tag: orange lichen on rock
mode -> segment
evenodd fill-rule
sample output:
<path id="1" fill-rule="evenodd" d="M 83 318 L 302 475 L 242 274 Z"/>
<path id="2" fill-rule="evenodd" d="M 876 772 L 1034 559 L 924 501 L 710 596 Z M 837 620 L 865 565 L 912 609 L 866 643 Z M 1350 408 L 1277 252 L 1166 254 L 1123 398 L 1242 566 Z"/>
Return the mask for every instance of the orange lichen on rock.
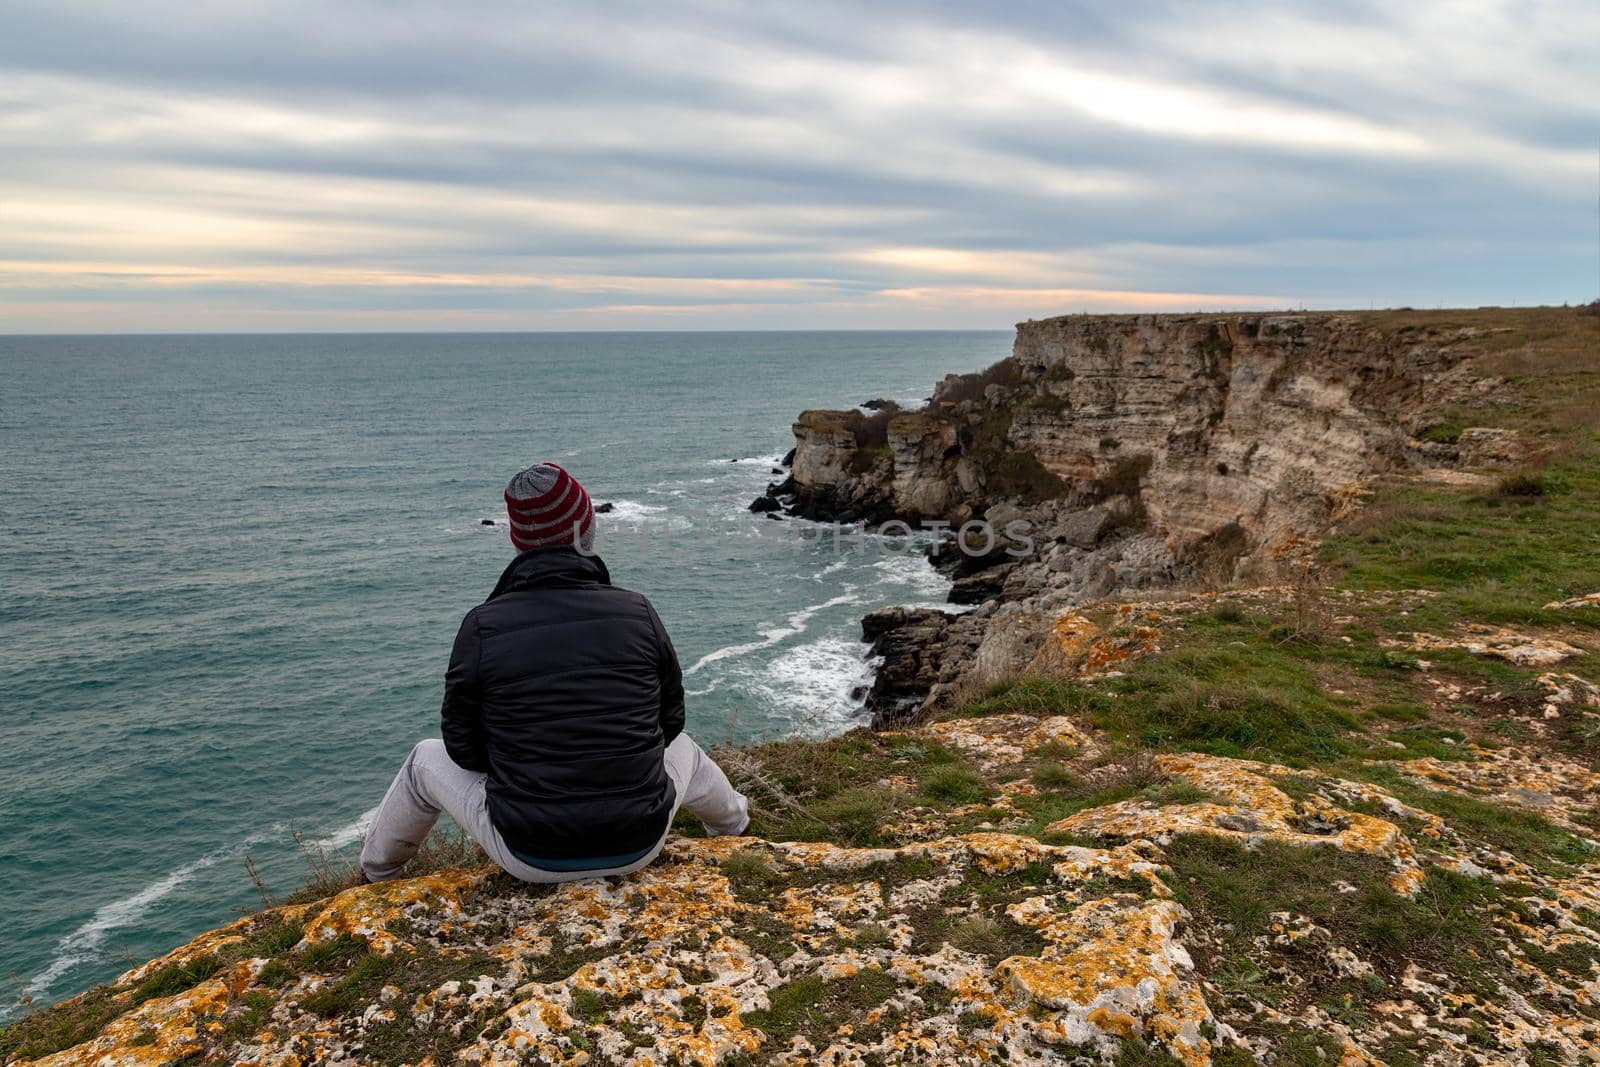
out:
<path id="1" fill-rule="evenodd" d="M 1102 611 L 1109 609 L 1114 617 L 1109 626 L 1102 626 L 1087 609 L 1074 608 L 1060 615 L 1051 625 L 1042 647 L 1029 666 L 1031 672 L 1064 673 L 1087 680 L 1108 677 L 1128 662 L 1160 651 L 1160 631 L 1157 625 L 1165 617 L 1148 604 L 1124 602 L 1096 606 Z"/>
<path id="2" fill-rule="evenodd" d="M 1077 1045 L 1106 1038 L 1147 1037 L 1160 1042 L 1181 1062 L 1192 1065 L 1210 1064 L 1210 1043 L 1200 1031 L 1212 1018 L 1192 974 L 1193 962 L 1174 934 L 1186 913 L 1173 901 L 1150 901 L 1135 905 L 1109 898 L 1089 901 L 1063 914 L 1050 898 L 1034 897 L 1008 907 L 1005 913 L 1018 923 L 1035 927 L 1049 944 L 1040 957 L 1014 956 L 1002 961 L 996 974 L 1032 1003 L 1058 1010 L 1066 1039 Z"/>
<path id="3" fill-rule="evenodd" d="M 249 965 L 240 963 L 180 994 L 149 1000 L 111 1021 L 96 1038 L 72 1048 L 31 1062 L 36 1067 L 161 1067 L 204 1052 L 203 1032 L 225 1011 L 233 994 L 248 980 Z"/>
<path id="4" fill-rule="evenodd" d="M 1553 601 L 1544 605 L 1546 610 L 1572 610 L 1580 608 L 1600 608 L 1600 591 L 1598 591 L 1562 600 Z"/>
<path id="5" fill-rule="evenodd" d="M 1247 842 L 1270 840 L 1292 845 L 1331 847 L 1385 857 L 1395 865 L 1394 889 L 1410 896 L 1423 881 L 1412 844 L 1399 826 L 1387 820 L 1338 808 L 1317 796 L 1297 801 L 1277 787 L 1268 776 L 1290 774 L 1287 767 L 1244 760 L 1196 754 L 1166 754 L 1155 757 L 1156 768 L 1167 775 L 1180 776 L 1212 795 L 1216 799 L 1175 805 L 1159 805 L 1143 799 L 1133 799 L 1079 812 L 1050 826 L 1049 831 L 1128 839 L 1145 838 L 1162 841 L 1179 834 L 1202 834 Z"/>
<path id="6" fill-rule="evenodd" d="M 1584 715 L 1593 714 L 1586 709 L 1600 709 L 1600 686 L 1576 674 L 1547 672 L 1540 675 L 1537 680 L 1538 685 L 1546 691 L 1546 697 L 1543 712 L 1546 719 L 1560 718 L 1566 708 L 1579 709 Z"/>
<path id="7" fill-rule="evenodd" d="M 1462 795 L 1537 812 L 1544 817 L 1583 836 L 1595 837 L 1596 829 L 1572 818 L 1579 803 L 1594 803 L 1600 796 L 1600 772 L 1577 762 L 1559 756 L 1511 747 L 1490 750 L 1473 746 L 1474 760 L 1445 760 L 1429 757 L 1393 763 L 1394 768 L 1421 784 Z"/>
<path id="8" fill-rule="evenodd" d="M 1001 714 L 977 719 L 957 719 L 930 724 L 922 730 L 937 740 L 970 754 L 986 769 L 1021 762 L 1045 745 L 1064 745 L 1080 751 L 1091 749 L 1091 740 L 1069 716 L 1038 717 L 1022 714 Z"/>
<path id="9" fill-rule="evenodd" d="M 306 926 L 302 943 L 308 945 L 347 935 L 363 939 L 376 956 L 390 956 L 404 944 L 390 929 L 391 925 L 411 908 L 440 909 L 449 914 L 460 914 L 463 893 L 478 886 L 490 876 L 490 871 L 451 870 L 411 879 L 362 885 L 344 890 L 327 903 Z"/>

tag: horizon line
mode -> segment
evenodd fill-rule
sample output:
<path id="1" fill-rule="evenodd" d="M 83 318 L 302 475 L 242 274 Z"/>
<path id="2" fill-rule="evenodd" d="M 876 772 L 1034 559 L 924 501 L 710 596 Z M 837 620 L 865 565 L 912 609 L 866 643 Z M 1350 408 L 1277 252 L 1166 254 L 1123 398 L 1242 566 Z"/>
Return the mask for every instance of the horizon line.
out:
<path id="1" fill-rule="evenodd" d="M 744 334 L 999 333 L 1024 324 L 1064 318 L 1121 318 L 1207 316 L 1229 317 L 1274 314 L 1317 315 L 1367 315 L 1399 312 L 1420 313 L 1573 309 L 1585 307 L 1596 301 L 1584 303 L 1505 305 L 1492 304 L 1421 307 L 1409 305 L 1360 308 L 1310 308 L 1302 307 L 1173 311 L 1071 312 L 1026 319 L 1004 326 L 982 327 L 939 327 L 751 328 L 729 327 L 634 329 L 439 329 L 386 330 L 358 329 L 284 330 L 199 330 L 195 331 L 137 330 L 0 332 L 0 339 L 139 337 L 350 336 L 510 336 L 533 335 Z"/>

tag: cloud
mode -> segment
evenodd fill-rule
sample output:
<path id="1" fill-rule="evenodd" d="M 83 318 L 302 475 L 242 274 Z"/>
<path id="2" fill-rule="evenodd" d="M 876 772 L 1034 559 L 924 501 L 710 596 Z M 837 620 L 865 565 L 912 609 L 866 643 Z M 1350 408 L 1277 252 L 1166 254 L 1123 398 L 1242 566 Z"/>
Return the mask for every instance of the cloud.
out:
<path id="1" fill-rule="evenodd" d="M 1151 2 L 1095 11 L 1057 4 L 728 5 L 719 3 L 577 5 L 486 2 L 463 9 L 404 0 L 344 4 L 0 3 L 0 331 L 158 329 L 585 328 L 667 326 L 1005 326 L 1011 319 L 1085 309 L 1575 301 L 1595 296 L 1595 129 L 1600 127 L 1600 73 L 1584 43 L 1600 36 L 1600 11 L 1582 2 L 1373 5 Z"/>

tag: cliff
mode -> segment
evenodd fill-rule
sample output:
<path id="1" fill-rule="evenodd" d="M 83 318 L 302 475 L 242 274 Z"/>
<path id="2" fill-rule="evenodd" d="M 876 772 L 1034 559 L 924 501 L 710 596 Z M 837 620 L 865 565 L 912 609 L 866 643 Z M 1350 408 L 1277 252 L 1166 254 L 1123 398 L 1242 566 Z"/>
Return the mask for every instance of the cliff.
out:
<path id="1" fill-rule="evenodd" d="M 1151 529 L 1178 554 L 1226 528 L 1238 526 L 1244 563 L 1259 562 L 1253 551 L 1286 533 L 1320 529 L 1340 510 L 1349 487 L 1372 475 L 1431 463 L 1442 452 L 1414 440 L 1433 409 L 1464 382 L 1456 372 L 1493 334 L 1481 326 L 1422 320 L 1415 324 L 1351 314 L 1255 315 L 1071 316 L 1019 324 L 1012 356 L 980 374 L 947 376 L 924 410 L 862 417 L 856 412 L 807 411 L 794 424 L 793 509 L 809 517 L 853 521 L 894 517 L 917 523 L 940 519 L 960 526 L 998 504 L 1061 500 L 1080 506 L 1118 497 L 1137 498 Z M 865 428 L 881 423 L 882 444 Z"/>
<path id="2" fill-rule="evenodd" d="M 992 495 L 1008 476 L 1039 474 L 962 445 L 963 406 L 914 418 L 949 422 L 960 450 L 901 465 L 905 441 L 842 465 L 841 486 L 902 484 L 924 514 L 1030 514 L 1053 531 L 1041 562 L 980 560 L 968 576 L 976 610 L 869 620 L 915 656 L 948 656 L 960 681 L 894 729 L 721 752 L 730 774 L 753 798 L 756 836 L 705 841 L 685 824 L 660 862 L 628 878 L 555 887 L 523 886 L 468 859 L 382 886 L 325 887 L 303 902 L 266 909 L 0 1032 L 0 1061 L 48 1064 L 884 1064 L 888 1063 L 1489 1065 L 1600 1064 L 1600 590 L 1594 516 L 1600 513 L 1600 318 L 1553 309 L 1354 317 L 1329 330 L 1402 334 L 1364 373 L 1351 355 L 1337 414 L 1320 391 L 1296 440 L 1363 441 L 1363 459 L 1307 456 L 1306 467 L 1360 482 L 1339 507 L 1318 510 L 1323 474 L 1300 484 L 1280 443 L 1262 440 L 1249 469 L 1303 488 L 1299 500 L 1260 499 L 1250 488 L 1169 490 L 1222 506 L 1202 524 L 1172 518 L 1166 481 L 1241 446 L 1243 393 L 1198 438 L 1173 429 L 1193 394 L 1154 374 L 1165 400 L 1118 440 L 1167 441 L 1138 482 L 1107 488 L 1105 460 L 1073 452 L 1092 434 L 1052 420 L 1055 444 L 1033 455 L 1064 496 Z M 1252 560 L 1271 581 L 1202 580 L 1182 546 L 1223 515 L 1246 535 L 1232 564 Z M 1161 319 L 1037 323 L 1023 332 L 1045 357 L 1097 329 L 1177 329 Z M 1315 519 L 1322 538 L 1274 540 L 1273 515 Z M 953 474 L 938 509 L 916 484 L 936 460 Z M 1256 399 L 1257 418 L 1287 417 L 1289 399 Z M 1095 393 L 1138 403 L 1138 391 L 1107 381 Z M 795 481 L 821 471 L 797 449 Z M 1013 435 L 1020 412 L 994 408 Z M 952 645 L 958 619 L 977 639 Z"/>
<path id="3" fill-rule="evenodd" d="M 1488 313 L 1070 316 L 1020 324 L 1011 356 L 978 374 L 950 375 L 938 384 L 926 408 L 912 412 L 807 411 L 796 420 L 792 478 L 770 488 L 770 504 L 807 518 L 844 522 L 1010 526 L 1028 531 L 1027 546 L 972 551 L 948 542 L 934 558 L 958 580 L 953 601 L 989 606 L 970 618 L 887 611 L 865 628 L 885 663 L 868 702 L 879 726 L 933 711 L 943 702 L 1026 667 L 1055 608 L 1127 591 L 1277 579 L 1293 564 L 1294 546 L 1313 542 L 1353 509 L 1376 477 L 1480 466 L 1514 467 L 1530 460 L 1541 445 L 1511 429 L 1447 426 L 1443 413 L 1464 400 L 1495 399 L 1502 384 L 1474 370 L 1474 360 L 1497 351 L 1511 326 Z"/>

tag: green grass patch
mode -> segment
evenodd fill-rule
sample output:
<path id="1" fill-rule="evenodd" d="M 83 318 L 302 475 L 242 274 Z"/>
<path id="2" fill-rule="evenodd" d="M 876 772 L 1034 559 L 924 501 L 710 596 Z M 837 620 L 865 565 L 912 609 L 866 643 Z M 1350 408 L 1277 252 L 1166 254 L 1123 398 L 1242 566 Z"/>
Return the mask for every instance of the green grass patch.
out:
<path id="1" fill-rule="evenodd" d="M 983 696 L 962 708 L 956 717 L 972 718 L 1011 713 L 1029 714 L 1041 717 L 1063 715 L 1085 715 L 1108 708 L 1112 702 L 1106 693 L 1083 683 L 1034 675 L 1028 675 L 1017 679 L 995 683 L 986 690 Z"/>
<path id="2" fill-rule="evenodd" d="M 249 1041 L 267 1026 L 276 1000 L 272 994 L 260 991 L 251 991 L 231 1004 L 223 1020 L 224 1029 L 220 1041 L 225 1045 L 230 1046 Z"/>
<path id="3" fill-rule="evenodd" d="M 782 1048 L 798 1033 L 813 1039 L 833 1034 L 841 1022 L 861 1016 L 892 996 L 897 986 L 895 978 L 875 968 L 864 968 L 854 976 L 827 982 L 815 976 L 806 976 L 769 992 L 769 1009 L 746 1014 L 743 1019 L 744 1024 L 758 1028 L 766 1034 L 769 1048 Z"/>
<path id="4" fill-rule="evenodd" d="M 64 1002 L 33 1012 L 0 1030 L 0 1061 L 9 1062 L 15 1059 L 37 1059 L 72 1047 L 97 1036 L 109 1022 L 127 1010 L 126 1000 L 113 999 L 126 988 L 109 986 L 98 987 Z"/>
<path id="5" fill-rule="evenodd" d="M 773 840 L 817 840 L 857 846 L 874 846 L 887 843 L 878 831 L 902 808 L 929 803 L 939 807 L 952 807 L 964 802 L 954 798 L 973 795 L 975 770 L 959 753 L 929 738 L 855 731 L 824 741 L 801 739 L 772 742 L 742 750 L 730 766 L 735 784 L 752 795 L 756 833 Z M 917 791 L 881 783 L 888 778 L 909 778 L 925 784 Z"/>
<path id="6" fill-rule="evenodd" d="M 303 998 L 300 1003 L 305 1010 L 330 1018 L 336 1018 L 358 1010 L 374 1000 L 378 991 L 396 975 L 400 965 L 396 959 L 367 954 L 357 959 L 346 974 Z"/>
<path id="7" fill-rule="evenodd" d="M 1366 589 L 1427 588 L 1442 594 L 1407 617 L 1391 620 L 1395 629 L 1429 629 L 1468 619 L 1494 625 L 1600 626 L 1600 612 L 1554 612 L 1543 609 L 1546 602 L 1593 591 L 1600 568 L 1600 539 L 1596 538 L 1593 516 L 1600 512 L 1600 465 L 1592 442 L 1541 475 L 1512 476 L 1493 494 L 1418 484 L 1388 486 L 1340 533 L 1324 543 L 1321 554 L 1349 586 Z"/>
<path id="8" fill-rule="evenodd" d="M 170 965 L 155 971 L 133 988 L 131 1000 L 133 1006 L 149 1000 L 171 996 L 187 991 L 218 972 L 223 966 L 222 961 L 214 956 L 203 956 L 183 963 Z"/>
<path id="9" fill-rule="evenodd" d="M 1262 635 L 1253 641 L 1181 646 L 1167 655 L 1139 660 L 1109 686 L 1119 698 L 1091 713 L 1094 723 L 1140 748 L 1193 750 L 1226 756 L 1279 759 L 1299 765 L 1338 757 L 1353 748 L 1347 736 L 1360 727 L 1352 713 L 1328 695 L 1315 669 L 1319 655 L 1314 647 L 1269 641 Z"/>
<path id="10" fill-rule="evenodd" d="M 1081 780 L 1075 772 L 1058 761 L 1046 759 L 1036 763 L 1032 775 L 1032 782 L 1042 789 L 1053 790 L 1067 790 L 1081 788 Z"/>
<path id="11" fill-rule="evenodd" d="M 953 765 L 934 768 L 922 777 L 920 787 L 922 795 L 941 804 L 958 806 L 976 803 L 992 796 L 993 790 L 988 781 L 975 770 L 966 766 Z"/>
<path id="12" fill-rule="evenodd" d="M 1201 836 L 1184 836 L 1165 848 L 1174 876 L 1170 882 L 1177 900 L 1212 925 L 1224 943 L 1216 958 L 1237 967 L 1236 961 L 1249 955 L 1253 939 L 1269 932 L 1272 913 L 1284 911 L 1307 916 L 1331 931 L 1335 941 L 1377 966 L 1386 981 L 1398 978 L 1412 961 L 1453 974 L 1489 992 L 1495 989 L 1489 973 L 1498 943 L 1493 908 L 1501 892 L 1488 882 L 1439 868 L 1430 869 L 1424 890 L 1414 899 L 1396 894 L 1387 883 L 1393 869 L 1384 859 L 1321 847 L 1303 848 L 1268 842 L 1250 850 L 1231 842 Z M 1358 888 L 1353 894 L 1334 887 L 1342 881 Z"/>

